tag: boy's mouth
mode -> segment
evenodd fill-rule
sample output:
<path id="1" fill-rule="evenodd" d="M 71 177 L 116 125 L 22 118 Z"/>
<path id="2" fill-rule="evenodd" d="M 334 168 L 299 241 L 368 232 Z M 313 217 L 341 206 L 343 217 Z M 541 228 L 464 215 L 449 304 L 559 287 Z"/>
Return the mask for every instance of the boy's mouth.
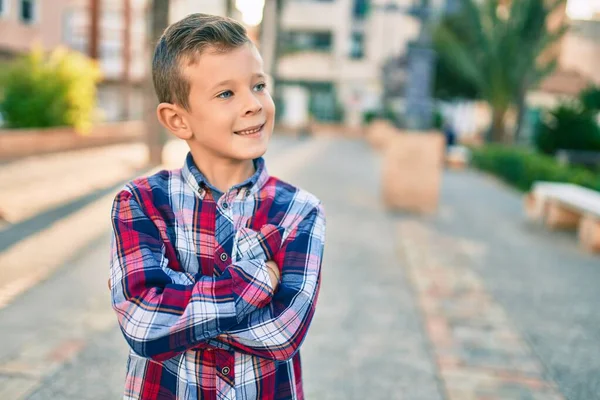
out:
<path id="1" fill-rule="evenodd" d="M 243 130 L 238 131 L 234 131 L 235 134 L 242 136 L 255 136 L 259 134 L 262 130 L 265 124 L 264 122 L 263 124 L 254 126 Z"/>

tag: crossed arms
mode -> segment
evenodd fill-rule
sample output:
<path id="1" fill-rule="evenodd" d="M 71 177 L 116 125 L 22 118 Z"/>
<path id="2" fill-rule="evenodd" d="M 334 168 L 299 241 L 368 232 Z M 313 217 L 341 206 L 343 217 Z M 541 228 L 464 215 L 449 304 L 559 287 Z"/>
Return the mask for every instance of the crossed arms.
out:
<path id="1" fill-rule="evenodd" d="M 244 353 L 276 360 L 287 360 L 293 356 L 303 341 L 313 316 L 320 283 L 320 272 L 325 233 L 325 218 L 321 204 L 309 207 L 300 214 L 284 240 L 284 228 L 267 224 L 258 231 L 242 228 L 236 236 L 230 264 L 219 277 L 205 276 L 192 280 L 190 274 L 169 269 L 169 260 L 175 260 L 174 247 L 159 230 L 156 223 L 148 217 L 134 195 L 128 191 L 121 191 L 113 203 L 112 216 L 113 232 L 110 282 L 113 307 L 117 314 L 121 329 L 132 350 L 142 356 L 158 360 L 166 360 L 189 349 L 207 347 L 231 348 Z M 281 270 L 281 281 L 277 282 L 279 277 L 269 268 L 275 265 Z M 182 279 L 178 274 L 189 275 Z"/>

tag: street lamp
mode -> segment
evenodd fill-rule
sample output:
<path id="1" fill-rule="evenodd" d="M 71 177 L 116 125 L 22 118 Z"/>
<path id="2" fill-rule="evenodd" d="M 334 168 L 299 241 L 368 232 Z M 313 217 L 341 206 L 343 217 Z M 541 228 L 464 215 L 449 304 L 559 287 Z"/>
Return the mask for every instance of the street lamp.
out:
<path id="1" fill-rule="evenodd" d="M 406 105 L 405 119 L 406 123 L 406 128 L 417 130 L 426 130 L 431 129 L 433 122 L 433 114 L 434 106 L 432 92 L 433 94 L 433 81 L 435 62 L 435 52 L 432 45 L 432 41 L 429 24 L 431 13 L 431 9 L 429 5 L 429 0 L 420 0 L 420 5 L 411 9 L 409 13 L 420 20 L 420 31 L 417 40 L 409 44 L 407 53 L 408 77 L 405 93 Z"/>
<path id="2" fill-rule="evenodd" d="M 435 53 L 433 49 L 429 23 L 433 12 L 428 0 L 419 0 L 419 4 L 408 7 L 401 7 L 393 0 L 376 7 L 386 12 L 398 12 L 412 16 L 420 21 L 420 31 L 417 39 L 408 45 L 408 49 L 406 57 L 406 66 L 407 70 L 404 91 L 406 105 L 404 118 L 405 128 L 415 130 L 426 130 L 432 128 L 433 118 L 433 75 L 435 63 Z M 395 66 L 392 63 L 391 68 L 400 68 L 400 64 Z"/>

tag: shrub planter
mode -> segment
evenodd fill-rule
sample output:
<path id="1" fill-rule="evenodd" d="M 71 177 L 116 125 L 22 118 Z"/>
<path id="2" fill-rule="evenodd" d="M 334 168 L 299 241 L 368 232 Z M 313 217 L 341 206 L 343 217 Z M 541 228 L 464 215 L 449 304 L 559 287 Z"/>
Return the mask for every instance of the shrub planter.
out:
<path id="1" fill-rule="evenodd" d="M 445 139 L 443 134 L 438 131 L 426 132 L 413 132 L 409 133 L 397 131 L 398 133 L 388 137 L 384 155 L 382 180 L 383 202 L 389 209 L 410 211 L 421 213 L 432 213 L 436 211 L 438 206 L 441 181 L 445 158 Z"/>
<path id="2" fill-rule="evenodd" d="M 356 127 L 341 123 L 331 123 L 312 121 L 309 127 L 311 135 L 318 136 L 328 136 L 350 138 L 358 138 L 362 136 L 362 127 Z"/>
<path id="3" fill-rule="evenodd" d="M 366 129 L 366 136 L 367 140 L 373 149 L 380 151 L 385 149 L 390 139 L 396 135 L 398 131 L 390 122 L 386 120 L 376 119 L 369 124 Z"/>
<path id="4" fill-rule="evenodd" d="M 144 121 L 127 121 L 114 123 L 96 125 L 89 134 L 81 135 L 71 128 L 65 127 L 30 129 L 0 129 L 0 160 L 9 160 L 29 156 L 100 146 L 144 140 L 145 126 Z"/>

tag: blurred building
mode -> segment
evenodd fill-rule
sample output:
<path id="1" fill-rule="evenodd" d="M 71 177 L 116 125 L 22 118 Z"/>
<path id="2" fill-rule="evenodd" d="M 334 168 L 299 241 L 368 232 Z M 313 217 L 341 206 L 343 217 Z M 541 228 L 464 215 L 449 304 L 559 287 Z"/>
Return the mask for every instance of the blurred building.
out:
<path id="1" fill-rule="evenodd" d="M 26 51 L 30 48 L 33 43 L 38 43 L 46 49 L 51 49 L 62 43 L 64 38 L 64 15 L 69 6 L 70 0 L 55 0 L 51 2 L 38 0 L 0 0 L 0 57 L 7 58 Z"/>
<path id="2" fill-rule="evenodd" d="M 97 54 L 90 54 L 99 60 L 106 81 L 121 81 L 126 80 L 136 83 L 144 79 L 149 69 L 149 55 L 146 50 L 148 22 L 148 0 L 71 0 L 69 8 L 65 17 L 65 42 L 72 48 L 89 54 L 92 47 L 97 47 Z M 170 20 L 175 22 L 191 12 L 223 13 L 223 5 L 221 0 L 204 0 L 200 2 L 191 0 L 170 0 Z M 93 19 L 97 19 L 96 28 L 92 28 Z M 96 9 L 91 8 L 94 3 L 98 4 Z M 90 43 L 95 40 L 97 44 Z"/>
<path id="3" fill-rule="evenodd" d="M 281 15 L 280 57 L 277 68 L 282 96 L 278 109 L 282 124 L 301 125 L 309 118 L 322 122 L 344 122 L 350 125 L 359 125 L 364 111 L 379 108 L 383 91 L 381 76 L 384 64 L 392 58 L 403 55 L 406 51 L 408 42 L 417 36 L 419 29 L 418 23 L 407 11 L 414 2 L 410 0 L 287 0 Z M 444 1 L 430 1 L 436 7 L 440 7 Z"/>
<path id="4" fill-rule="evenodd" d="M 560 58 L 560 65 L 563 69 L 574 71 L 600 86 L 600 14 L 595 14 L 593 18 L 588 20 L 573 20 L 569 31 L 562 42 Z"/>
<path id="5" fill-rule="evenodd" d="M 151 55 L 147 48 L 149 23 L 148 16 L 149 0 L 71 0 L 64 19 L 65 44 L 98 60 L 104 77 L 103 82 L 99 89 L 99 106 L 103 111 L 106 120 L 143 119 L 143 94 L 139 86 L 145 79 L 150 71 L 150 61 Z M 220 14 L 224 12 L 223 0 L 170 0 L 170 20 L 174 22 L 193 12 Z"/>
<path id="6" fill-rule="evenodd" d="M 595 8 L 589 7 L 592 3 L 581 2 L 577 3 L 578 0 L 570 0 L 562 16 L 556 16 L 557 21 L 561 19 L 569 23 L 569 29 L 553 50 L 553 55 L 557 57 L 558 61 L 557 69 L 540 84 L 538 88 L 530 93 L 529 102 L 533 107 L 540 106 L 551 107 L 563 99 L 576 97 L 584 89 L 593 84 L 600 85 L 600 69 L 596 66 L 600 65 L 600 14 L 596 10 L 600 10 L 600 4 Z M 573 8 L 572 4 L 583 4 L 583 8 Z M 569 14 L 569 5 L 574 12 Z"/>

